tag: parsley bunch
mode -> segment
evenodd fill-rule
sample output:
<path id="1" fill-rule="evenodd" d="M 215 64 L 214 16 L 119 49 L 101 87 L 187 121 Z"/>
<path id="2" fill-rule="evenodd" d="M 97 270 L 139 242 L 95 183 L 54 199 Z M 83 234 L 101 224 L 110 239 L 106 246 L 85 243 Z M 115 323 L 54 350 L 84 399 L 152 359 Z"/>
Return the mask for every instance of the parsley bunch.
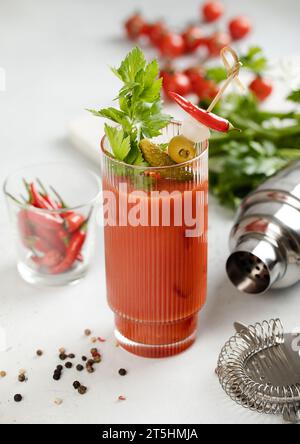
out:
<path id="1" fill-rule="evenodd" d="M 111 126 L 105 123 L 105 133 L 110 143 L 115 158 L 128 164 L 141 165 L 147 165 L 140 150 L 139 145 L 140 140 L 144 138 L 152 138 L 161 134 L 161 130 L 168 125 L 171 120 L 171 116 L 167 115 L 162 112 L 162 102 L 161 98 L 162 78 L 158 79 L 159 71 L 159 66 L 157 60 L 147 63 L 144 55 L 140 48 L 136 47 L 128 54 L 118 69 L 112 67 L 112 72 L 119 78 L 123 85 L 119 92 L 117 99 L 120 108 L 109 107 L 98 111 L 94 110 L 89 110 L 93 115 L 109 119 L 119 126 Z"/>
<path id="2" fill-rule="evenodd" d="M 229 120 L 236 126 L 242 129 L 241 133 L 213 134 L 210 141 L 210 158 L 209 162 L 210 174 L 210 189 L 223 205 L 233 208 L 237 207 L 245 196 L 268 178 L 284 167 L 291 161 L 300 158 L 300 115 L 296 112 L 265 111 L 260 108 L 259 104 L 252 94 L 242 96 L 238 94 L 232 93 L 227 96 L 216 106 L 216 112 Z M 298 90 L 290 94 L 288 99 L 297 102 L 300 95 L 300 91 Z"/>

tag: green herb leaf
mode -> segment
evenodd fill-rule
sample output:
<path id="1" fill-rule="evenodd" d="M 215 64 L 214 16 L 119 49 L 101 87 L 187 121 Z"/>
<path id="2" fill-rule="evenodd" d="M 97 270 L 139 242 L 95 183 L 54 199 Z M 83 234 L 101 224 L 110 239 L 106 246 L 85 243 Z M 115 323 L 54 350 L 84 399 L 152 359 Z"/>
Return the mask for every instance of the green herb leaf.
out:
<path id="1" fill-rule="evenodd" d="M 300 103 L 300 88 L 297 90 L 292 91 L 289 95 L 288 94 L 287 100 L 297 103 Z"/>
<path id="2" fill-rule="evenodd" d="M 121 80 L 123 84 L 119 92 L 118 97 L 119 109 L 111 107 L 97 111 L 93 110 L 89 110 L 93 115 L 111 120 L 121 126 L 122 132 L 115 130 L 105 129 L 110 137 L 110 141 L 114 155 L 129 164 L 145 165 L 146 164 L 139 148 L 139 141 L 147 137 L 152 138 L 160 135 L 162 129 L 168 125 L 172 117 L 162 112 L 162 102 L 160 97 L 162 85 L 162 79 L 158 79 L 159 67 L 157 60 L 154 60 L 147 65 L 143 52 L 138 48 L 134 48 L 126 57 L 118 69 L 112 68 L 113 73 Z M 128 151 L 128 140 L 130 147 Z"/>
<path id="3" fill-rule="evenodd" d="M 227 77 L 227 72 L 225 68 L 221 67 L 211 67 L 206 70 L 206 78 L 213 81 L 218 84 L 225 80 Z"/>
<path id="4" fill-rule="evenodd" d="M 264 72 L 267 68 L 267 60 L 263 53 L 262 49 L 260 47 L 254 46 L 255 47 L 250 47 L 247 54 L 241 57 L 240 60 L 242 63 L 244 68 L 246 68 L 252 71 L 257 74 L 260 74 Z"/>
<path id="5" fill-rule="evenodd" d="M 130 144 L 130 138 L 129 136 L 125 137 L 124 135 L 124 131 L 121 129 L 115 128 L 105 124 L 105 133 L 108 139 L 111 146 L 113 152 L 117 160 L 123 161 L 127 156 L 129 152 L 131 147 Z"/>
<path id="6" fill-rule="evenodd" d="M 123 82 L 127 84 L 131 84 L 135 82 L 135 79 L 138 72 L 145 69 L 146 63 L 145 57 L 143 53 L 140 48 L 136 47 L 127 55 L 125 59 L 121 64 L 120 68 L 116 70 L 114 68 L 113 71 Z"/>

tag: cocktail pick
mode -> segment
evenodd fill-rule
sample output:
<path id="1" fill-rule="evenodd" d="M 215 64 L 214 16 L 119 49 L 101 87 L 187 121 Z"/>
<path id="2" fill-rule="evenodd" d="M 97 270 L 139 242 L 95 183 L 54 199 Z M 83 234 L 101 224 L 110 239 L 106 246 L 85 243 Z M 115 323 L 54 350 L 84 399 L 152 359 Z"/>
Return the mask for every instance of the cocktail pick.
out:
<path id="1" fill-rule="evenodd" d="M 226 80 L 213 100 L 207 110 L 210 113 L 223 95 L 225 91 L 228 87 L 230 83 L 234 80 L 240 89 L 244 92 L 245 88 L 239 78 L 240 68 L 243 66 L 236 52 L 230 47 L 226 46 L 221 50 L 220 54 L 225 67 L 227 72 L 227 78 Z M 232 65 L 228 59 L 227 54 L 231 55 L 233 59 L 233 63 Z"/>

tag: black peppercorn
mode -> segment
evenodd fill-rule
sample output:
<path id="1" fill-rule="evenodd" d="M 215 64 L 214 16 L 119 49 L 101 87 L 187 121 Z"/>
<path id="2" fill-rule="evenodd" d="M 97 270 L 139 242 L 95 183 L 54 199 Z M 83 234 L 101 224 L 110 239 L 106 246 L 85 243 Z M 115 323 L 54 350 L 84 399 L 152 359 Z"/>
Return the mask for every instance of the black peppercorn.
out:
<path id="1" fill-rule="evenodd" d="M 83 371 L 84 369 L 84 367 L 80 364 L 79 363 L 76 367 L 77 370 L 79 371 Z"/>
<path id="2" fill-rule="evenodd" d="M 127 370 L 123 368 L 120 368 L 118 373 L 120 374 L 118 375 L 125 376 L 127 374 Z"/>
<path id="3" fill-rule="evenodd" d="M 56 381 L 60 380 L 61 376 L 61 373 L 59 372 L 54 372 L 53 377 L 54 380 Z"/>
<path id="4" fill-rule="evenodd" d="M 72 353 L 68 355 L 68 358 L 73 359 L 75 358 L 75 354 Z"/>
<path id="5" fill-rule="evenodd" d="M 14 397 L 14 401 L 17 402 L 21 402 L 23 398 L 22 395 L 18 394 L 17 393 Z"/>
<path id="6" fill-rule="evenodd" d="M 68 361 L 65 365 L 65 367 L 69 369 L 72 368 L 73 364 L 72 363 Z"/>
<path id="7" fill-rule="evenodd" d="M 59 359 L 61 360 L 65 360 L 67 357 L 68 356 L 64 353 L 62 353 L 59 355 Z"/>
<path id="8" fill-rule="evenodd" d="M 60 372 L 63 370 L 63 366 L 62 365 L 58 365 L 56 368 L 57 371 Z"/>
<path id="9" fill-rule="evenodd" d="M 78 389 L 78 393 L 82 395 L 86 393 L 87 391 L 87 387 L 86 387 L 82 385 L 80 385 L 80 387 Z"/>
<path id="10" fill-rule="evenodd" d="M 83 362 L 87 361 L 87 357 L 86 356 L 82 356 L 82 361 L 85 361 Z"/>
<path id="11" fill-rule="evenodd" d="M 21 373 L 18 377 L 18 381 L 21 382 L 25 382 L 26 381 L 26 377 L 25 374 Z"/>
<path id="12" fill-rule="evenodd" d="M 78 389 L 81 385 L 79 381 L 74 381 L 73 385 L 74 389 Z"/>

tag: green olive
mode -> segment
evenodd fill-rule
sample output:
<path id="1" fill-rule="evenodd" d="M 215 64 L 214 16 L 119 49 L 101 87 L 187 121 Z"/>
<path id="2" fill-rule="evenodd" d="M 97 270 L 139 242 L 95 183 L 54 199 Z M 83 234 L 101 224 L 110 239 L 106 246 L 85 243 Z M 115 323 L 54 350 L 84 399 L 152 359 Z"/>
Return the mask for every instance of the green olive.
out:
<path id="1" fill-rule="evenodd" d="M 179 135 L 171 139 L 168 146 L 168 153 L 172 160 L 177 163 L 181 163 L 192 160 L 196 155 L 195 144 L 183 136 Z"/>

